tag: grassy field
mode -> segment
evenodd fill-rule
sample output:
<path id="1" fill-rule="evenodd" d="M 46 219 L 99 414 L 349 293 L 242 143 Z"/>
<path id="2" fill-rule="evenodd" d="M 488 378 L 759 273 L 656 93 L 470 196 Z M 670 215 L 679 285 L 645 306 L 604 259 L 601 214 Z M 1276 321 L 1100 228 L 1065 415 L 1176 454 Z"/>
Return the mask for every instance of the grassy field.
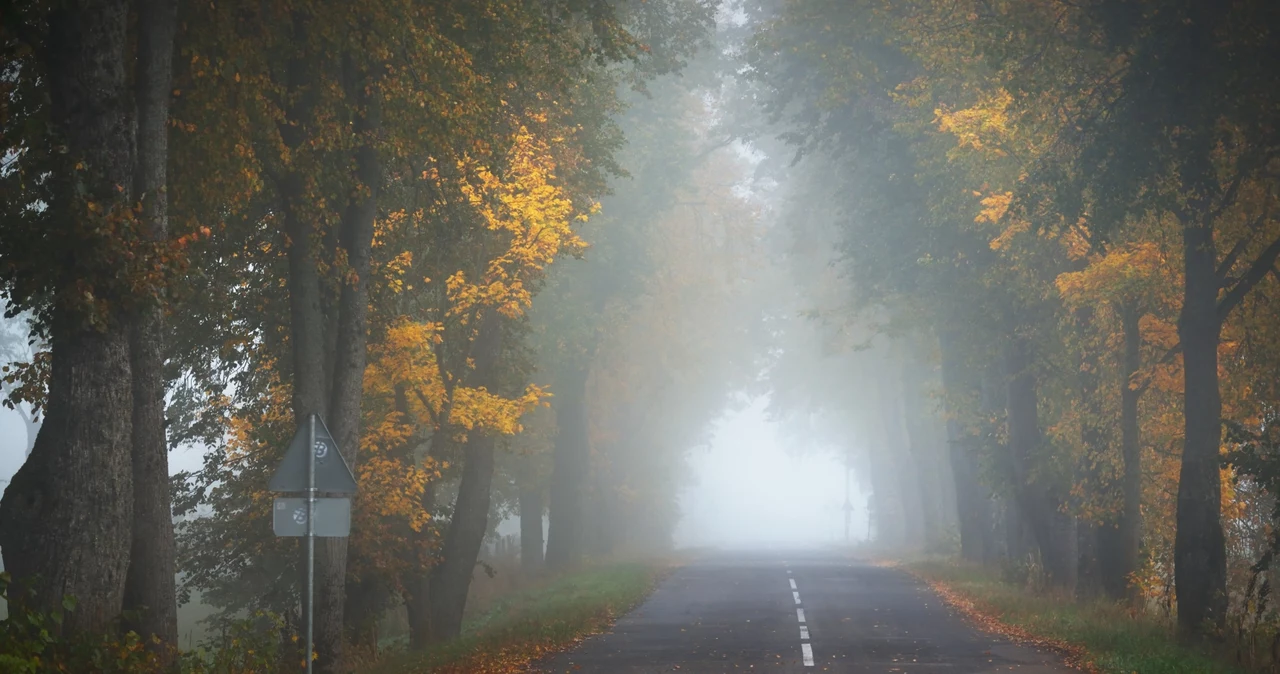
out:
<path id="1" fill-rule="evenodd" d="M 905 568 L 949 592 L 955 598 L 973 603 L 971 617 L 995 630 L 1011 632 L 1016 636 L 1041 640 L 1072 653 L 1088 668 L 1109 674 L 1231 674 L 1245 671 L 1207 654 L 1178 644 L 1174 639 L 1171 624 L 1151 616 L 1134 614 L 1115 604 L 1107 602 L 1076 602 L 1067 598 L 1036 594 L 1000 579 L 998 571 L 947 561 L 910 562 Z"/>
<path id="2" fill-rule="evenodd" d="M 394 654 L 366 670 L 378 674 L 409 674 L 466 672 L 496 673 L 521 671 L 532 659 L 569 647 L 583 637 L 607 629 L 617 617 L 639 604 L 651 591 L 665 567 L 653 564 L 629 563 L 591 569 L 553 579 L 542 585 L 518 592 L 497 601 L 484 613 L 474 617 L 466 624 L 462 638 L 419 653 Z"/>

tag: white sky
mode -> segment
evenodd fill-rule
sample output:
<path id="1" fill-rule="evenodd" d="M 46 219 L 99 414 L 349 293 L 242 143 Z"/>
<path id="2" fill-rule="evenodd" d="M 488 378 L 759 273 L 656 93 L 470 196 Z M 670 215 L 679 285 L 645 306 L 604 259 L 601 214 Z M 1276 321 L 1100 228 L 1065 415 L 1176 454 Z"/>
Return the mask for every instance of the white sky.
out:
<path id="1" fill-rule="evenodd" d="M 24 424 L 17 412 L 0 406 L 0 493 L 23 462 L 25 453 L 26 433 Z"/>
<path id="2" fill-rule="evenodd" d="M 746 408 L 726 414 L 714 426 L 710 447 L 694 450 L 688 462 L 694 481 L 680 499 L 684 517 L 675 533 L 677 546 L 790 546 L 843 542 L 845 479 L 844 463 L 831 451 L 820 448 L 792 447 L 765 415 L 767 398 L 759 398 Z M 859 492 L 854 479 L 849 497 L 856 510 L 852 516 L 851 537 L 855 541 L 866 537 L 865 495 Z"/>

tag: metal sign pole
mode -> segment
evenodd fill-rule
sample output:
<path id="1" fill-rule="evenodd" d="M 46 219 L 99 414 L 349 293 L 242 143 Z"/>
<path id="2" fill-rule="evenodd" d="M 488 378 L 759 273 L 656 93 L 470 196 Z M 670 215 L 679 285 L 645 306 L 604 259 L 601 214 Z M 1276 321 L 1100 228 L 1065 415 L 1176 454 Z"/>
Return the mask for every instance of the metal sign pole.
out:
<path id="1" fill-rule="evenodd" d="M 312 413 L 309 418 L 308 444 L 307 499 L 307 525 L 306 529 L 307 561 L 307 598 L 305 670 L 307 674 L 312 674 L 313 668 L 312 656 L 313 650 L 314 583 L 315 541 L 314 519 L 316 498 L 315 469 L 316 415 Z"/>

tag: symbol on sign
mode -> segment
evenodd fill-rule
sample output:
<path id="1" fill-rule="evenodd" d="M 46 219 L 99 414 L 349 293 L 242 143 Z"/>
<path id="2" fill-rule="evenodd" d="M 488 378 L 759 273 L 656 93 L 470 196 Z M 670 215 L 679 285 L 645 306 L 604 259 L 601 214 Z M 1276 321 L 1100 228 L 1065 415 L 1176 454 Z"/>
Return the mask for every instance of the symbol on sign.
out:
<path id="1" fill-rule="evenodd" d="M 314 510 L 308 511 L 307 498 L 293 497 L 276 498 L 276 504 L 272 525 L 274 533 L 278 536 L 295 537 L 303 537 L 311 534 L 317 537 L 344 537 L 350 534 L 350 498 L 316 498 L 314 502 Z"/>
<path id="2" fill-rule="evenodd" d="M 356 482 L 333 437 L 320 419 L 316 417 L 314 433 L 307 424 L 300 428 L 290 443 L 278 469 L 269 482 L 269 489 L 274 492 L 305 492 L 312 491 L 345 494 L 356 493 Z M 308 474 L 314 469 L 314 481 Z"/>

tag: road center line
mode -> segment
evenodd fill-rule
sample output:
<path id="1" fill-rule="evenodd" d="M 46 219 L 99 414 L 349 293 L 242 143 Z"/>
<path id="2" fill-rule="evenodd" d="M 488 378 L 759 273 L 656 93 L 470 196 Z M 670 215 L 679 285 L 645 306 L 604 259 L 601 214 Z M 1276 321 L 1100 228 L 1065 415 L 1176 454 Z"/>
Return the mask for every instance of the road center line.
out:
<path id="1" fill-rule="evenodd" d="M 803 657 L 804 666 L 809 667 L 814 666 L 814 660 L 811 645 L 808 643 L 801 644 Z"/>
<path id="2" fill-rule="evenodd" d="M 798 620 L 801 624 L 806 622 L 805 618 L 804 609 L 802 608 L 798 608 L 797 611 Z"/>
<path id="3" fill-rule="evenodd" d="M 801 604 L 801 600 L 798 592 L 793 590 L 793 594 L 794 600 L 797 605 Z"/>
<path id="4" fill-rule="evenodd" d="M 789 579 L 790 583 L 790 586 L 792 590 L 796 590 L 797 588 L 796 583 L 794 579 Z"/>
<path id="5" fill-rule="evenodd" d="M 810 638 L 808 628 L 806 625 L 801 625 L 800 628 L 801 640 L 807 640 Z"/>

